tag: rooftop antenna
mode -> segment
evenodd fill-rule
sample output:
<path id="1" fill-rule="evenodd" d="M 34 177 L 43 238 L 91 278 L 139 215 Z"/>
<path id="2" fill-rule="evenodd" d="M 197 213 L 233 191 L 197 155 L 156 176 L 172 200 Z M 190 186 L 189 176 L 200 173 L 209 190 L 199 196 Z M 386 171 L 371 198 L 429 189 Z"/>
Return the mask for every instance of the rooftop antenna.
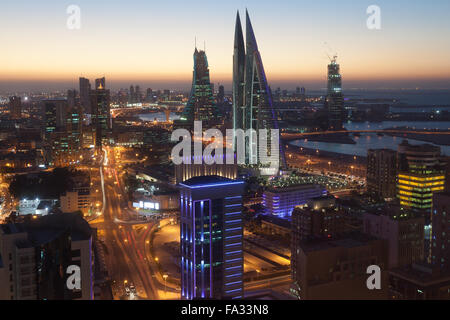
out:
<path id="1" fill-rule="evenodd" d="M 204 52 L 206 52 L 206 41 L 204 41 Z"/>
<path id="2" fill-rule="evenodd" d="M 197 49 L 197 40 L 195 35 L 195 49 Z"/>

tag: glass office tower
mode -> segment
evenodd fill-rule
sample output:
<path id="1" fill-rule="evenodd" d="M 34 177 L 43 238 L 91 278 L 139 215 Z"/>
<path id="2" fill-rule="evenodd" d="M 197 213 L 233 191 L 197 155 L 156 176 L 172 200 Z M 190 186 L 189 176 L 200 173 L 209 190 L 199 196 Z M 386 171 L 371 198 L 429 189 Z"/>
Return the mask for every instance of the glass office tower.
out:
<path id="1" fill-rule="evenodd" d="M 342 78 L 340 72 L 340 65 L 336 61 L 336 55 L 328 66 L 328 85 L 326 101 L 326 106 L 328 113 L 328 126 L 329 130 L 338 131 L 343 129 L 344 115 L 344 99 L 342 91 Z"/>
<path id="2" fill-rule="evenodd" d="M 237 13 L 234 44 L 233 69 L 233 127 L 236 133 L 240 129 L 244 131 L 250 130 L 256 130 L 256 136 L 260 129 L 268 129 L 268 142 L 267 147 L 263 144 L 258 144 L 256 149 L 253 145 L 254 138 L 252 133 L 245 138 L 246 164 L 256 163 L 260 160 L 262 155 L 270 156 L 271 151 L 270 132 L 271 129 L 278 129 L 278 123 L 273 106 L 272 94 L 268 83 L 250 18 L 248 12 L 246 12 L 246 38 L 245 47 L 239 13 Z M 280 142 L 280 159 L 273 167 L 287 168 L 284 156 L 283 146 Z M 270 172 L 272 175 L 276 172 Z"/>
<path id="3" fill-rule="evenodd" d="M 207 57 L 205 51 L 199 50 L 196 47 L 194 54 L 194 66 L 192 86 L 188 102 L 184 109 L 179 121 L 177 121 L 178 126 L 186 127 L 188 129 L 192 129 L 193 123 L 195 121 L 203 121 L 203 128 L 212 127 L 216 124 L 219 115 L 215 101 L 211 84 Z"/>
<path id="4" fill-rule="evenodd" d="M 203 176 L 192 178 L 180 184 L 180 199 L 181 219 L 180 236 L 181 258 L 181 291 L 182 299 L 238 299 L 243 298 L 243 233 L 242 198 L 244 182 L 217 176 Z"/>

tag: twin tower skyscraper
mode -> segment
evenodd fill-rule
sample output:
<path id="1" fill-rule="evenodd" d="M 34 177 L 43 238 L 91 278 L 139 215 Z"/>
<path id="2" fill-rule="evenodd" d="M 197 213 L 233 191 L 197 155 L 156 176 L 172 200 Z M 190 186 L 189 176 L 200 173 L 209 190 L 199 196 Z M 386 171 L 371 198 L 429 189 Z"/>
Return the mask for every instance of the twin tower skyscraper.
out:
<path id="1" fill-rule="evenodd" d="M 233 63 L 233 81 L 232 85 L 233 97 L 233 128 L 236 133 L 240 130 L 250 133 L 246 136 L 245 141 L 246 159 L 247 163 L 257 163 L 263 154 L 270 156 L 272 139 L 270 139 L 270 133 L 272 129 L 279 129 L 276 115 L 273 104 L 271 90 L 268 84 L 260 53 L 258 47 L 250 18 L 246 9 L 246 42 L 244 39 L 239 11 L 237 14 L 235 29 Z M 279 160 L 278 167 L 286 167 L 283 148 L 278 135 L 277 141 L 279 145 Z M 262 129 L 268 129 L 267 145 L 256 142 Z M 275 172 L 267 172 L 267 174 L 272 174 Z M 272 163 L 271 168 L 275 167 Z"/>
<path id="2" fill-rule="evenodd" d="M 280 168 L 286 168 L 283 147 L 280 140 L 277 117 L 274 109 L 271 91 L 267 81 L 262 61 L 248 12 L 246 10 L 246 42 L 244 39 L 239 11 L 236 19 L 233 60 L 233 80 L 232 84 L 233 100 L 233 114 L 234 150 L 238 155 L 238 159 L 243 159 L 245 153 L 245 164 L 259 167 L 262 175 L 276 175 Z M 194 66 L 192 87 L 188 102 L 179 120 L 175 122 L 177 128 L 184 128 L 192 131 L 194 121 L 203 121 L 209 129 L 221 123 L 221 116 L 215 104 L 210 79 L 208 62 L 205 52 L 196 48 L 194 54 Z"/>

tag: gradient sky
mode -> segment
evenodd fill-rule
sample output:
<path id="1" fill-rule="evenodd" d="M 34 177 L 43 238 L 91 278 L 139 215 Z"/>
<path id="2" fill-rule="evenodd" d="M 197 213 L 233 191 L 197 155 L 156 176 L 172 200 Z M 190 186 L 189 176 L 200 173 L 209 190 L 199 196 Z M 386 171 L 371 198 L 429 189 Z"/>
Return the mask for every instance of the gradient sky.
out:
<path id="1" fill-rule="evenodd" d="M 0 91 L 27 86 L 33 89 L 43 89 L 47 86 L 65 87 L 75 86 L 80 75 L 92 78 L 105 75 L 113 87 L 124 86 L 134 83 L 161 88 L 165 86 L 188 88 L 192 73 L 192 56 L 195 36 L 201 49 L 205 40 L 212 81 L 228 84 L 231 78 L 234 28 L 236 9 L 240 10 L 243 18 L 246 6 L 249 11 L 269 81 L 273 86 L 282 85 L 290 88 L 301 85 L 313 88 L 325 87 L 327 58 L 325 42 L 338 53 L 345 87 L 431 87 L 442 88 L 450 85 L 450 1 L 446 0 L 277 0 L 220 1 L 204 0 L 167 0 L 163 1 L 143 0 L 80 0 L 62 1 L 14 0 L 0 3 Z M 366 7 L 374 3 L 381 7 L 382 29 L 377 32 L 366 28 Z M 81 7 L 81 30 L 71 31 L 66 28 L 66 9 L 71 3 Z"/>

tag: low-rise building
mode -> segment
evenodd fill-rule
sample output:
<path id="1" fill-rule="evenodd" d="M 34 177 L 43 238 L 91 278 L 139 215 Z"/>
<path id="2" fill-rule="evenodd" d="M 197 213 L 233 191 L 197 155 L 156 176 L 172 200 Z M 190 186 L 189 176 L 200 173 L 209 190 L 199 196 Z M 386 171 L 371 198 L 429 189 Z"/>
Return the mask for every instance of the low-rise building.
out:
<path id="1" fill-rule="evenodd" d="M 281 217 L 289 217 L 296 206 L 304 205 L 311 199 L 327 195 L 327 191 L 323 186 L 314 184 L 304 184 L 302 185 L 296 185 L 285 187 L 269 187 L 263 194 L 263 199 L 262 203 L 266 210 L 267 214 L 275 215 Z"/>

